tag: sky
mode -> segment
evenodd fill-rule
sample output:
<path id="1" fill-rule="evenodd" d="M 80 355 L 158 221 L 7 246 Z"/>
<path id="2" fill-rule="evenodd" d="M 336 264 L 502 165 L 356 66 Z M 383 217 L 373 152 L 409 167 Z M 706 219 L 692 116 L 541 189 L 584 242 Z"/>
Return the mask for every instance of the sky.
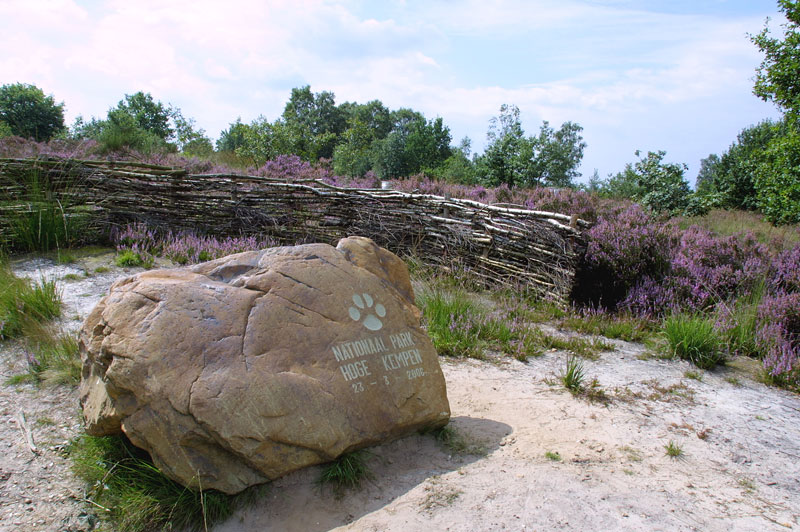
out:
<path id="1" fill-rule="evenodd" d="M 602 177 L 621 171 L 627 163 L 636 161 L 635 151 L 667 151 L 666 161 L 688 164 L 687 178 L 693 185 L 702 157 L 725 152 L 742 128 L 780 115 L 774 106 L 752 95 L 753 77 L 762 57 L 747 35 L 760 32 L 768 16 L 774 31 L 785 21 L 774 0 L 226 0 L 0 0 L 0 83 L 32 83 L 64 104 L 68 125 L 78 116 L 102 118 L 126 94 L 149 91 L 155 99 L 177 106 L 213 139 L 239 117 L 246 123 L 261 115 L 272 121 L 279 117 L 293 87 L 310 85 L 313 92 L 332 91 L 337 102 L 381 100 L 390 109 L 409 107 L 430 118 L 441 117 L 451 130 L 454 145 L 468 135 L 474 152 L 483 152 L 490 119 L 498 115 L 501 104 L 518 105 L 526 134 L 535 135 L 545 120 L 557 129 L 565 120 L 580 123 L 587 146 L 581 168 L 583 183 L 596 171 Z"/>

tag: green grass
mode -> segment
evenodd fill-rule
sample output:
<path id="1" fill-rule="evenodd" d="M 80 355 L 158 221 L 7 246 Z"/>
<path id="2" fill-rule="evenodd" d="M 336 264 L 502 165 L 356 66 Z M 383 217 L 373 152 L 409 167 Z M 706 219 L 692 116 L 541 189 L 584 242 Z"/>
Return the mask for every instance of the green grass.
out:
<path id="1" fill-rule="evenodd" d="M 566 359 L 565 367 L 564 371 L 560 377 L 561 382 L 568 390 L 574 394 L 580 393 L 583 387 L 583 383 L 585 376 L 583 365 L 583 361 L 578 357 L 574 355 L 570 355 Z"/>
<path id="2" fill-rule="evenodd" d="M 128 249 L 120 251 L 115 259 L 115 264 L 119 267 L 138 267 L 151 268 L 154 263 L 153 257 L 147 256 L 143 256 L 141 254 Z"/>
<path id="3" fill-rule="evenodd" d="M 147 453 L 135 447 L 123 436 L 94 437 L 83 435 L 72 442 L 68 450 L 73 470 L 86 484 L 86 498 L 95 505 L 108 510 L 97 513 L 111 522 L 115 530 L 122 532 L 142 532 L 154 530 L 205 530 L 231 515 L 236 505 L 246 501 L 255 494 L 249 490 L 236 496 L 232 496 L 212 490 L 195 490 L 187 488 L 166 477 L 152 464 Z"/>
<path id="4" fill-rule="evenodd" d="M 685 360 L 689 361 L 699 368 L 704 369 L 710 369 L 725 361 L 725 353 L 723 344 L 716 331 L 713 319 L 696 315 L 679 314 L 668 317 L 664 323 L 664 334 L 671 354 Z"/>
<path id="5" fill-rule="evenodd" d="M 562 459 L 561 455 L 557 452 L 548 451 L 544 454 L 546 458 L 552 461 L 558 462 L 562 461 Z"/>
<path id="6" fill-rule="evenodd" d="M 23 328 L 24 340 L 29 355 L 28 370 L 34 382 L 42 382 L 48 385 L 76 385 L 80 382 L 82 366 L 79 353 L 78 340 L 75 335 L 63 333 L 54 334 L 50 327 L 34 322 L 30 322 Z"/>
<path id="7" fill-rule="evenodd" d="M 616 339 L 632 342 L 642 342 L 654 334 L 652 325 L 646 321 L 629 316 L 621 315 L 615 316 L 602 313 L 594 313 L 586 315 L 572 315 L 562 318 L 558 327 L 584 333 L 603 336 L 607 338 Z"/>
<path id="8" fill-rule="evenodd" d="M 699 382 L 703 382 L 703 375 L 701 372 L 692 370 L 688 370 L 684 372 L 684 377 L 695 380 Z"/>
<path id="9" fill-rule="evenodd" d="M 752 232 L 761 243 L 780 248 L 793 246 L 800 242 L 800 233 L 797 229 L 797 225 L 775 226 L 764 220 L 762 215 L 756 212 L 735 210 L 722 210 L 718 209 L 710 211 L 706 216 L 691 217 L 682 219 L 679 224 L 682 230 L 692 225 L 697 225 L 707 229 L 721 236 L 729 236 L 744 232 Z"/>
<path id="10" fill-rule="evenodd" d="M 332 488 L 337 497 L 341 497 L 345 490 L 359 488 L 362 482 L 373 477 L 373 476 L 366 462 L 371 454 L 364 450 L 360 450 L 344 454 L 333 461 L 323 466 L 318 482 L 319 486 L 328 486 Z"/>
<path id="11" fill-rule="evenodd" d="M 721 337 L 730 353 L 757 358 L 760 358 L 760 350 L 756 342 L 756 331 L 758 319 L 758 308 L 766 291 L 765 283 L 761 282 L 748 296 L 738 299 L 731 308 L 723 308 L 722 311 L 727 311 L 726 322 L 731 324 L 721 332 Z"/>
<path id="12" fill-rule="evenodd" d="M 0 257 L 0 340 L 20 336 L 27 322 L 42 323 L 60 315 L 61 297 L 60 292 L 54 280 L 50 280 L 43 278 L 33 283 L 26 279 L 16 277 L 2 257 Z"/>
<path id="13" fill-rule="evenodd" d="M 109 272 L 110 270 L 110 268 L 106 266 L 99 266 L 94 269 L 95 274 L 96 273 L 100 273 L 100 274 Z"/>
<path id="14" fill-rule="evenodd" d="M 681 446 L 676 442 L 671 440 L 664 446 L 666 455 L 672 458 L 678 458 L 684 455 L 684 452 Z"/>

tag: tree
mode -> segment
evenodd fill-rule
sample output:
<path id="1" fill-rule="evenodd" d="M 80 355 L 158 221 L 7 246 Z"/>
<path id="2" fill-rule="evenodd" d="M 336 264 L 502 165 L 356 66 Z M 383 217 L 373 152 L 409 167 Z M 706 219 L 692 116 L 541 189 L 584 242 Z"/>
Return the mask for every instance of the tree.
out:
<path id="1" fill-rule="evenodd" d="M 789 224 L 800 223 L 800 133 L 792 127 L 788 133 L 772 140 L 764 153 L 760 163 L 755 168 L 755 185 L 759 207 L 769 221 L 775 224 Z"/>
<path id="2" fill-rule="evenodd" d="M 637 184 L 639 191 L 636 198 L 644 205 L 655 211 L 666 211 L 676 213 L 684 210 L 689 205 L 690 193 L 690 188 L 684 177 L 684 173 L 688 168 L 686 164 L 668 163 L 663 162 L 666 151 L 648 152 L 646 156 L 635 163 L 632 169 L 637 178 Z M 639 150 L 635 154 L 639 156 Z"/>
<path id="3" fill-rule="evenodd" d="M 234 152 L 240 147 L 244 145 L 246 133 L 249 126 L 241 122 L 241 118 L 237 118 L 236 122 L 230 124 L 229 128 L 221 132 L 219 138 L 216 143 L 216 150 L 222 152 Z"/>
<path id="4" fill-rule="evenodd" d="M 573 179 L 582 176 L 578 170 L 586 145 L 580 133 L 584 130 L 581 126 L 570 121 L 563 123 L 558 131 L 555 130 L 544 120 L 538 136 L 529 138 L 530 153 L 526 167 L 524 184 L 528 186 L 539 185 L 544 185 L 556 187 L 567 187 L 572 185 Z"/>
<path id="5" fill-rule="evenodd" d="M 717 154 L 711 154 L 700 161 L 700 168 L 696 177 L 695 188 L 698 193 L 710 194 L 714 192 L 713 186 L 715 178 L 719 170 L 720 158 Z"/>
<path id="6" fill-rule="evenodd" d="M 183 116 L 180 109 L 176 107 L 172 107 L 170 113 L 174 126 L 174 137 L 179 151 L 190 156 L 205 156 L 210 155 L 213 151 L 213 146 L 202 128 L 197 128 L 194 118 L 187 118 Z"/>
<path id="7" fill-rule="evenodd" d="M 488 146 L 479 164 L 485 173 L 485 183 L 494 186 L 504 183 L 509 185 L 526 186 L 538 186 L 542 185 L 560 187 L 571 186 L 573 178 L 581 176 L 578 170 L 586 145 L 581 135 L 583 128 L 575 123 L 567 121 L 556 131 L 544 120 L 537 136 L 526 137 L 521 124 L 519 107 L 503 104 L 500 109 L 500 117 L 492 118 L 487 136 Z"/>
<path id="8" fill-rule="evenodd" d="M 759 207 L 753 176 L 771 142 L 775 139 L 783 136 L 786 132 L 785 123 L 766 120 L 758 124 L 744 129 L 738 134 L 737 139 L 720 158 L 718 164 L 714 165 L 710 189 L 718 196 L 718 203 L 724 208 L 735 209 L 753 210 Z"/>
<path id="9" fill-rule="evenodd" d="M 3 85 L 0 89 L 0 122 L 4 122 L 14 135 L 27 138 L 32 138 L 38 142 L 48 140 L 65 129 L 63 112 L 64 103 L 56 104 L 53 96 L 46 96 L 43 91 L 34 85 L 19 83 Z"/>
<path id="10" fill-rule="evenodd" d="M 282 114 L 282 121 L 273 125 L 282 129 L 283 136 L 288 142 L 287 153 L 295 154 L 306 160 L 315 161 L 321 158 L 331 158 L 339 136 L 346 128 L 346 117 L 344 112 L 335 105 L 335 94 L 329 92 L 311 93 L 310 85 L 299 88 L 294 88 Z"/>
<path id="11" fill-rule="evenodd" d="M 800 23 L 800 0 L 778 0 L 779 7 L 789 21 L 783 26 L 783 39 L 772 37 L 767 26 L 759 34 L 749 37 L 765 56 L 757 72 L 754 88 L 754 93 L 765 101 L 772 101 L 781 108 L 795 126 L 800 116 L 800 47 L 800 33 L 797 28 Z"/>
<path id="12" fill-rule="evenodd" d="M 377 140 L 373 143 L 374 153 L 374 168 L 380 178 L 392 178 L 408 176 L 423 171 L 430 171 L 444 162 L 451 155 L 450 146 L 451 136 L 448 128 L 440 117 L 429 121 L 420 113 L 405 107 L 391 113 L 394 124 L 392 130 L 385 139 Z"/>
<path id="13" fill-rule="evenodd" d="M 109 111 L 109 117 L 113 111 L 124 112 L 131 116 L 138 127 L 153 134 L 161 139 L 166 141 L 171 140 L 175 132 L 170 126 L 171 113 L 169 108 L 165 107 L 162 103 L 154 100 L 150 93 L 144 93 L 140 91 L 132 95 L 125 95 L 125 98 L 119 102 L 115 110 Z"/>

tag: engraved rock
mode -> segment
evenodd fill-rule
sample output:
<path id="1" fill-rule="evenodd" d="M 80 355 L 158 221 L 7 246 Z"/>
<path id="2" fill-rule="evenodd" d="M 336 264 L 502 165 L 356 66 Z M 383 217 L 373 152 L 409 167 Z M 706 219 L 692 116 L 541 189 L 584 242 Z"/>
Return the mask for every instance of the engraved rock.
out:
<path id="1" fill-rule="evenodd" d="M 147 450 L 161 471 L 185 485 L 234 493 L 306 466 L 332 460 L 343 453 L 404 436 L 419 429 L 445 425 L 450 416 L 444 381 L 435 350 L 421 326 L 407 270 L 400 258 L 360 236 L 342 239 L 337 246 L 313 244 L 242 253 L 187 268 L 144 272 L 117 282 L 92 312 L 81 330 L 82 380 L 79 392 L 88 434 L 98 435 L 124 432 L 135 445 Z"/>

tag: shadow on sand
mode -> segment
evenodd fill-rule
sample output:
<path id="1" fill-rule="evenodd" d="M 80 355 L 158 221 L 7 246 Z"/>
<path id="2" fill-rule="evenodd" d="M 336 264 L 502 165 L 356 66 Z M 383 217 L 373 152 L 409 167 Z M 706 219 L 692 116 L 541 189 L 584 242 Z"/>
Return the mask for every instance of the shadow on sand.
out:
<path id="1" fill-rule="evenodd" d="M 214 532 L 273 531 L 285 531 L 324 532 L 352 522 L 389 504 L 434 476 L 451 472 L 479 460 L 498 449 L 503 439 L 513 431 L 509 425 L 487 419 L 462 416 L 450 419 L 450 425 L 470 446 L 481 449 L 477 454 L 458 454 L 439 442 L 431 435 L 413 435 L 394 442 L 369 449 L 372 455 L 368 462 L 373 475 L 360 489 L 347 491 L 338 499 L 330 488 L 321 487 L 317 483 L 321 468 L 314 467 L 293 473 L 272 483 L 263 498 L 247 508 L 238 510 L 230 519 L 214 528 Z"/>

